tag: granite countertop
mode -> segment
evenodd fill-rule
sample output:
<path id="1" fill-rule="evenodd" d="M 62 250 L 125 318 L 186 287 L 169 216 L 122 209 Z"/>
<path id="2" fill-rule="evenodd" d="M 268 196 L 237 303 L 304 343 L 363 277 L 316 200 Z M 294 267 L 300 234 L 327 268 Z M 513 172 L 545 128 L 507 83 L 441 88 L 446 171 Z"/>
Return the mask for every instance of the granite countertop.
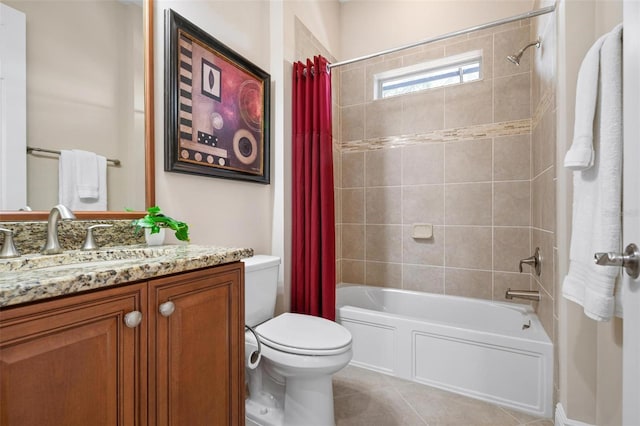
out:
<path id="1" fill-rule="evenodd" d="M 0 308 L 49 298 L 138 281 L 191 270 L 233 262 L 253 255 L 253 248 L 230 248 L 194 245 L 165 245 L 151 248 L 143 244 L 108 248 L 92 251 L 68 251 L 58 255 L 45 256 L 32 254 L 13 259 L 0 259 Z"/>

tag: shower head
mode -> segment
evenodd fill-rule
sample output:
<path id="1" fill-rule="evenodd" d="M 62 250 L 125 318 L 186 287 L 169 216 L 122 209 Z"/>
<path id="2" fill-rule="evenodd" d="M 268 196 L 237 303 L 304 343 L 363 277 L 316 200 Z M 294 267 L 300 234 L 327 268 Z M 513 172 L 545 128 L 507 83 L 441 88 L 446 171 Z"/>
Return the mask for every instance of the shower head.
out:
<path id="1" fill-rule="evenodd" d="M 541 44 L 541 42 L 539 38 L 535 41 L 530 43 L 521 49 L 516 54 L 507 56 L 507 58 L 506 59 L 517 66 L 519 67 L 521 58 L 524 53 L 529 47 L 536 46 L 536 48 L 540 48 Z"/>

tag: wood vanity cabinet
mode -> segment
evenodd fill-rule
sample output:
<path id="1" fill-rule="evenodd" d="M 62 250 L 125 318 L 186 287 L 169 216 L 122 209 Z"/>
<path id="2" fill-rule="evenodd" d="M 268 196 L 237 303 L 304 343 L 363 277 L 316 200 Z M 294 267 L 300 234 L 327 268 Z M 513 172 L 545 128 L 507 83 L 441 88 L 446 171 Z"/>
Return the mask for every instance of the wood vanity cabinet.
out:
<path id="1" fill-rule="evenodd" d="M 69 426 L 126 425 L 244 425 L 244 288 L 242 263 L 228 264 L 28 305 L 0 310 L 0 426 L 61 425 Z M 132 328 L 125 324 L 126 315 L 134 311 L 142 313 L 138 326 L 134 314 Z"/>

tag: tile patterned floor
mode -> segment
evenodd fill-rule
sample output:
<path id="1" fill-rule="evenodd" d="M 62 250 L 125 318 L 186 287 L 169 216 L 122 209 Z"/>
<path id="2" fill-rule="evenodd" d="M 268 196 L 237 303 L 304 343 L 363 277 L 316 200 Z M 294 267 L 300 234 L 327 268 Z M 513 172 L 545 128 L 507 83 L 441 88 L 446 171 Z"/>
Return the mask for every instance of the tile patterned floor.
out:
<path id="1" fill-rule="evenodd" d="M 333 377 L 335 420 L 337 426 L 478 426 L 482 425 L 501 426 L 553 426 L 553 420 L 542 419 L 487 403 L 430 387 L 391 377 L 383 374 L 352 366 L 348 366 Z"/>

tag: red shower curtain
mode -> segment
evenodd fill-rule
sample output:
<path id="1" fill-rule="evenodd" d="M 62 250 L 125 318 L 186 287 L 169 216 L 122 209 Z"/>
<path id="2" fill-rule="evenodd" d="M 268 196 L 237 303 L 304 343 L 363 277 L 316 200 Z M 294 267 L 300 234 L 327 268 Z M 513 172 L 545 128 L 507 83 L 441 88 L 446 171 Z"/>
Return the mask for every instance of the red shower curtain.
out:
<path id="1" fill-rule="evenodd" d="M 292 257 L 291 311 L 323 317 L 331 320 L 335 320 L 335 234 L 331 104 L 331 81 L 326 59 L 318 55 L 311 61 L 293 63 L 293 104 L 292 161 L 293 165 L 292 188 Z"/>

